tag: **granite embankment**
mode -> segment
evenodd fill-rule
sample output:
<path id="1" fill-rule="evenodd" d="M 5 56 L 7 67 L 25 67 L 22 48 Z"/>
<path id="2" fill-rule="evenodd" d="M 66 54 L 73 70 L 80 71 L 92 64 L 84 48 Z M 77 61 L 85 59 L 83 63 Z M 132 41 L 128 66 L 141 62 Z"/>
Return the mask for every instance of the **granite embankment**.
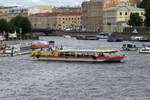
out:
<path id="1" fill-rule="evenodd" d="M 54 35 L 61 36 L 65 35 L 69 35 L 75 37 L 79 35 L 95 36 L 97 36 L 95 35 L 99 32 L 86 32 L 72 31 L 66 31 L 68 32 L 64 31 L 55 31 L 51 33 Z M 120 32 L 115 32 L 111 34 L 119 37 L 121 37 L 126 40 L 127 40 L 132 36 L 142 36 L 148 38 L 150 41 L 150 32 L 148 33 L 134 33 Z"/>

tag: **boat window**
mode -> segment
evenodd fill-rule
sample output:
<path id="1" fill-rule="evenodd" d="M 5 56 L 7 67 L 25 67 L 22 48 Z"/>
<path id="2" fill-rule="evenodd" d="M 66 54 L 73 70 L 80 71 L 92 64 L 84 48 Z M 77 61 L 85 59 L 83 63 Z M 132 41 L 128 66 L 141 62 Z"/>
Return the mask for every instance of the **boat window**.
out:
<path id="1" fill-rule="evenodd" d="M 50 49 L 48 48 L 41 48 L 41 51 L 48 51 Z"/>
<path id="2" fill-rule="evenodd" d="M 123 44 L 123 47 L 126 47 L 126 44 Z"/>
<path id="3" fill-rule="evenodd" d="M 70 56 L 70 53 L 69 52 L 65 52 L 65 56 Z"/>
<path id="4" fill-rule="evenodd" d="M 142 51 L 149 51 L 149 49 L 142 49 Z"/>
<path id="5" fill-rule="evenodd" d="M 98 53 L 98 56 L 104 56 L 104 53 Z"/>
<path id="6" fill-rule="evenodd" d="M 71 52 L 71 56 L 75 56 L 75 52 Z"/>
<path id="7" fill-rule="evenodd" d="M 60 52 L 60 56 L 65 56 L 65 53 L 64 52 Z"/>

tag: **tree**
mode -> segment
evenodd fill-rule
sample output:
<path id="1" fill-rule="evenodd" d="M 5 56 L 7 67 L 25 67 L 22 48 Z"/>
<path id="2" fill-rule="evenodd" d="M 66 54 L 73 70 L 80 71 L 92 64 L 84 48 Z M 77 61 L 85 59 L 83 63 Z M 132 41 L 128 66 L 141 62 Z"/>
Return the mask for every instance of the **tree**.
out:
<path id="1" fill-rule="evenodd" d="M 1 33 L 6 32 L 10 31 L 9 30 L 9 27 L 8 22 L 4 19 L 0 19 L 0 31 Z"/>
<path id="2" fill-rule="evenodd" d="M 129 25 L 133 27 L 142 26 L 143 22 L 143 20 L 139 15 L 139 13 L 131 13 L 130 18 L 128 22 Z"/>
<path id="3" fill-rule="evenodd" d="M 31 32 L 32 29 L 31 24 L 31 23 L 27 17 L 24 17 L 20 15 L 17 16 L 12 19 L 11 18 L 10 25 L 13 26 L 12 29 L 16 29 L 14 30 L 18 32 L 16 33 L 21 33 L 21 35 L 23 35 L 26 33 Z M 22 33 L 23 33 L 24 34 L 22 34 Z"/>
<path id="4" fill-rule="evenodd" d="M 146 17 L 145 21 L 144 21 L 146 26 L 150 26 L 150 0 L 142 0 L 142 1 L 139 6 L 140 7 L 144 9 L 145 9 L 145 17 Z"/>
<path id="5" fill-rule="evenodd" d="M 22 19 L 20 21 L 20 27 L 22 31 L 22 33 L 26 33 L 31 32 L 32 28 L 30 27 L 32 27 L 30 22 L 28 18 L 26 17 L 22 17 Z"/>

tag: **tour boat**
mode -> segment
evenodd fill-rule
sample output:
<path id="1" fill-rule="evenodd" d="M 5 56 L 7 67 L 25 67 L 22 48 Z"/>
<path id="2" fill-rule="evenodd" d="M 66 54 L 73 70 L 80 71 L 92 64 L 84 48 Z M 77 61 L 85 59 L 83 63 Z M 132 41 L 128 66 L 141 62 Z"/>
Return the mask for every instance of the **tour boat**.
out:
<path id="1" fill-rule="evenodd" d="M 75 49 L 77 50 L 72 49 L 64 50 L 61 48 L 61 49 L 56 47 L 55 49 L 49 48 L 41 48 L 41 50 L 37 49 L 36 51 L 35 48 L 32 52 L 31 56 L 36 60 L 41 60 L 58 61 L 65 61 L 76 62 L 74 61 L 81 62 L 120 62 L 125 58 L 127 57 L 124 55 L 119 54 L 118 51 L 114 50 L 86 50 L 88 49 L 81 50 Z"/>

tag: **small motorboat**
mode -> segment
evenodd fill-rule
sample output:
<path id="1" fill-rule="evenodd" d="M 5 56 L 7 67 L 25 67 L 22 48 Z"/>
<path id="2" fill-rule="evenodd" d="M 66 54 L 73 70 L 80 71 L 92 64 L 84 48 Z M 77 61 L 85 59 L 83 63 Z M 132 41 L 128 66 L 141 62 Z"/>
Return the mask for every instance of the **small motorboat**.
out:
<path id="1" fill-rule="evenodd" d="M 63 37 L 68 39 L 72 37 L 69 35 L 64 35 Z"/>
<path id="2" fill-rule="evenodd" d="M 138 48 L 135 44 L 129 43 L 125 43 L 127 44 L 123 44 L 122 49 L 124 51 L 137 51 L 138 49 Z"/>
<path id="3" fill-rule="evenodd" d="M 4 48 L 2 49 L 4 50 L 0 50 L 0 55 L 1 55 L 4 56 L 2 55 L 7 56 L 14 56 L 26 54 L 30 54 L 31 50 L 31 44 L 25 43 L 27 44 L 23 44 L 19 43 L 21 44 L 9 45 L 8 45 Z"/>
<path id="4" fill-rule="evenodd" d="M 94 36 L 90 35 L 78 35 L 76 38 L 76 39 L 81 40 L 99 40 L 99 37 L 92 35 Z"/>
<path id="5" fill-rule="evenodd" d="M 140 53 L 146 54 L 150 54 L 150 47 L 144 47 L 140 49 L 139 52 Z"/>
<path id="6" fill-rule="evenodd" d="M 100 39 L 108 39 L 108 38 L 111 34 L 112 33 L 107 33 L 101 32 L 97 34 L 96 37 Z"/>

